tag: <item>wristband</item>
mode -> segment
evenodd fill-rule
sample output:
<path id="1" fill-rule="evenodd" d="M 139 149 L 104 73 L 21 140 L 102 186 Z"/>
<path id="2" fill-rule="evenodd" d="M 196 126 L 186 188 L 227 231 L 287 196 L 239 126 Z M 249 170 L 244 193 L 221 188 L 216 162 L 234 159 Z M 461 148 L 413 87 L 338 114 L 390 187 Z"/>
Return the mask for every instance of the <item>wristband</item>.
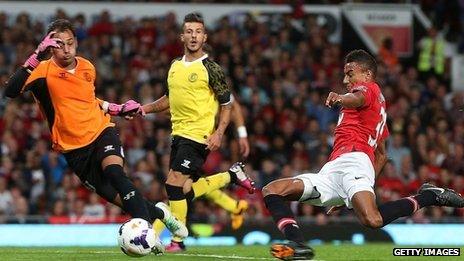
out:
<path id="1" fill-rule="evenodd" d="M 245 126 L 239 126 L 237 129 L 238 134 L 239 138 L 245 138 L 249 135 L 247 135 L 247 131 Z"/>
<path id="2" fill-rule="evenodd" d="M 105 101 L 103 101 L 102 108 L 105 113 L 107 113 L 109 108 L 109 102 Z"/>

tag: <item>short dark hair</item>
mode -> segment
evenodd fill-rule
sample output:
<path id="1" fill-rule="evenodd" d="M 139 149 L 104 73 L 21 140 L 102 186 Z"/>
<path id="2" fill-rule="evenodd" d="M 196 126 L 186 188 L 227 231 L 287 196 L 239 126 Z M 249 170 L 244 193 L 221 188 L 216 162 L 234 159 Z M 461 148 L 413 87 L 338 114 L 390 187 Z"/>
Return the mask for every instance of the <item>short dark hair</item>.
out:
<path id="1" fill-rule="evenodd" d="M 355 62 L 362 66 L 365 69 L 370 70 L 375 78 L 377 71 L 377 63 L 374 57 L 364 50 L 360 49 L 357 50 L 354 50 L 347 54 L 345 58 L 345 63 Z"/>
<path id="2" fill-rule="evenodd" d="M 67 30 L 71 31 L 74 37 L 76 35 L 74 26 L 69 20 L 65 19 L 58 19 L 49 24 L 47 31 L 47 34 L 53 31 L 59 32 L 63 32 Z"/>
<path id="3" fill-rule="evenodd" d="M 183 21 L 183 25 L 184 27 L 185 23 L 191 22 L 195 22 L 200 23 L 204 25 L 204 21 L 202 16 L 201 14 L 196 12 L 193 12 L 186 15 L 185 16 Z"/>

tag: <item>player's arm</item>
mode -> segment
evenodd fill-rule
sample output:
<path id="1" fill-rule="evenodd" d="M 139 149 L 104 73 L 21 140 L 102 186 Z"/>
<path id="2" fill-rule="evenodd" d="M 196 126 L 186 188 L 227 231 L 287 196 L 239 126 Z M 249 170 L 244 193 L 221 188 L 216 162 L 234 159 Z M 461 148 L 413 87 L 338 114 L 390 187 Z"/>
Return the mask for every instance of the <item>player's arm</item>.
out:
<path id="1" fill-rule="evenodd" d="M 13 75 L 12 74 L 5 84 L 5 89 L 4 96 L 11 98 L 16 98 L 21 94 L 27 91 L 37 88 L 41 87 L 46 86 L 46 78 L 45 66 L 38 66 L 37 68 L 27 67 L 23 66 L 15 71 Z"/>
<path id="2" fill-rule="evenodd" d="M 378 138 L 379 140 L 377 146 L 374 152 L 375 160 L 374 159 L 374 164 L 375 176 L 377 177 L 382 171 L 384 167 L 388 160 L 388 157 L 385 142 L 386 144 L 386 140 L 390 134 L 388 126 L 383 127 L 382 135 Z"/>
<path id="3" fill-rule="evenodd" d="M 42 41 L 38 46 L 34 53 L 30 55 L 21 68 L 15 71 L 15 72 L 9 79 L 5 84 L 5 96 L 11 98 L 15 98 L 25 91 L 29 90 L 32 86 L 37 84 L 38 81 L 42 82 L 43 78 L 38 76 L 40 75 L 37 72 L 30 77 L 32 73 L 39 65 L 41 61 L 46 59 L 50 52 L 50 48 L 60 48 L 62 43 L 62 39 L 54 38 L 52 37 L 55 32 L 50 32 Z"/>
<path id="4" fill-rule="evenodd" d="M 211 150 L 215 150 L 219 148 L 220 147 L 222 138 L 227 127 L 230 121 L 231 107 L 230 101 L 228 104 L 221 104 L 220 109 L 218 126 L 214 133 L 208 137 L 206 142 L 208 144 L 207 148 Z"/>
<path id="5" fill-rule="evenodd" d="M 330 92 L 326 100 L 326 106 L 331 107 L 337 104 L 338 104 L 344 108 L 358 108 L 364 106 L 365 102 L 365 95 L 361 92 L 363 91 L 355 91 L 355 92 L 343 94 L 343 95 L 338 94 L 334 92 Z"/>
<path id="6" fill-rule="evenodd" d="M 101 108 L 103 108 L 103 106 L 106 101 L 103 100 L 97 97 L 96 98 L 96 99 L 98 102 Z"/>
<path id="7" fill-rule="evenodd" d="M 169 99 L 169 87 L 168 80 L 166 80 L 166 86 L 167 86 L 165 95 L 164 95 L 155 101 L 151 103 L 143 105 L 141 108 L 142 116 L 149 113 L 153 113 L 166 112 L 170 108 Z M 174 59 L 171 63 L 171 67 L 169 71 L 168 72 L 168 76 L 171 70 L 172 66 L 172 64 L 178 59 Z"/>
<path id="8" fill-rule="evenodd" d="M 100 107 L 104 112 L 109 114 L 112 116 L 119 116 L 124 117 L 129 120 L 130 119 L 132 119 L 134 115 L 139 114 L 145 115 L 144 114 L 141 104 L 133 100 L 129 100 L 122 104 L 111 103 L 98 98 L 95 99 L 99 102 Z"/>
<path id="9" fill-rule="evenodd" d="M 4 95 L 7 97 L 11 98 L 15 98 L 21 94 L 23 92 L 26 82 L 30 75 L 30 70 L 24 67 L 20 67 L 13 75 L 11 75 L 9 79 L 5 84 L 5 90 Z"/>
<path id="10" fill-rule="evenodd" d="M 220 109 L 219 120 L 218 126 L 215 132 L 223 136 L 224 133 L 230 121 L 231 105 L 229 104 L 227 105 L 221 105 Z"/>
<path id="11" fill-rule="evenodd" d="M 241 106 L 237 99 L 232 94 L 231 97 L 232 101 L 231 116 L 232 120 L 234 123 L 237 129 L 237 133 L 239 138 L 239 142 L 240 152 L 245 159 L 249 154 L 250 150 L 249 143 L 247 137 L 247 130 L 245 126 L 245 121 L 242 113 Z"/>
<path id="12" fill-rule="evenodd" d="M 146 114 L 151 113 L 156 113 L 164 111 L 168 109 L 169 109 L 169 100 L 167 95 L 163 95 L 162 97 L 151 103 L 143 105 L 142 107 L 142 111 Z"/>
<path id="13" fill-rule="evenodd" d="M 240 132 L 238 129 L 241 127 L 245 128 L 245 133 L 246 131 L 244 118 L 242 114 L 241 106 L 237 99 L 232 95 L 231 96 L 232 101 L 231 114 L 231 118 L 236 126 L 240 137 Z M 243 136 L 247 137 L 247 133 Z"/>
<path id="14" fill-rule="evenodd" d="M 374 150 L 375 157 L 374 166 L 375 174 L 376 178 L 382 171 L 388 160 L 385 143 L 385 139 L 384 139 L 380 141 L 375 151 Z"/>
<path id="15" fill-rule="evenodd" d="M 208 71 L 209 79 L 209 84 L 213 91 L 220 105 L 219 119 L 217 128 L 214 133 L 207 138 L 206 143 L 208 144 L 207 149 L 214 150 L 218 149 L 220 147 L 223 135 L 230 121 L 231 107 L 232 106 L 230 89 L 226 81 L 225 75 L 221 67 L 217 63 L 209 62 L 205 64 Z"/>

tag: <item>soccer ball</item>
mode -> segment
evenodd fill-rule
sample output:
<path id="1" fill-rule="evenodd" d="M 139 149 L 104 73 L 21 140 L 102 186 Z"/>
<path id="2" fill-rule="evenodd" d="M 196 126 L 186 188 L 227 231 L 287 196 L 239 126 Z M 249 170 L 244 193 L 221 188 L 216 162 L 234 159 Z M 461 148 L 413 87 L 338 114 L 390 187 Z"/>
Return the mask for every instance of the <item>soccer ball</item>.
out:
<path id="1" fill-rule="evenodd" d="M 156 254 L 160 254 L 165 250 L 159 238 L 155 233 L 153 229 L 151 224 L 145 220 L 140 218 L 135 218 L 129 220 L 120 226 L 118 234 L 118 242 L 121 249 L 126 255 L 133 257 L 141 257 L 150 254 L 152 251 Z"/>

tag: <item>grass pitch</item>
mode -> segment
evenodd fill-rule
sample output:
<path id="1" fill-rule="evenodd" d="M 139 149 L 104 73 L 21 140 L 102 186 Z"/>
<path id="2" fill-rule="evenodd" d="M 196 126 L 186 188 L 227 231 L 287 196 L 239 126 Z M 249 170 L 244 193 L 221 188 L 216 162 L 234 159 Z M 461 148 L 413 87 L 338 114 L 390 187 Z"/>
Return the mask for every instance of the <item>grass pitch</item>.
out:
<path id="1" fill-rule="evenodd" d="M 127 260 L 131 258 L 124 255 L 117 247 L 101 248 L 67 247 L 45 248 L 34 248 L 2 247 L 0 250 L 0 260 L 58 260 L 62 261 L 67 260 L 101 260 L 105 261 L 114 260 Z M 162 261 L 181 260 L 189 260 L 187 261 L 200 260 L 210 261 L 217 260 L 274 260 L 269 253 L 269 246 L 248 246 L 238 245 L 229 247 L 189 247 L 188 251 L 177 254 L 167 254 L 160 256 L 150 255 L 142 258 L 142 260 L 158 260 Z M 322 245 L 314 246 L 316 253 L 315 260 L 436 260 L 438 257 L 399 257 L 393 256 L 392 252 L 394 247 L 399 247 L 392 244 L 372 244 L 360 245 L 342 244 L 340 245 Z M 458 257 L 440 257 L 444 260 L 463 260 L 462 256 Z"/>

